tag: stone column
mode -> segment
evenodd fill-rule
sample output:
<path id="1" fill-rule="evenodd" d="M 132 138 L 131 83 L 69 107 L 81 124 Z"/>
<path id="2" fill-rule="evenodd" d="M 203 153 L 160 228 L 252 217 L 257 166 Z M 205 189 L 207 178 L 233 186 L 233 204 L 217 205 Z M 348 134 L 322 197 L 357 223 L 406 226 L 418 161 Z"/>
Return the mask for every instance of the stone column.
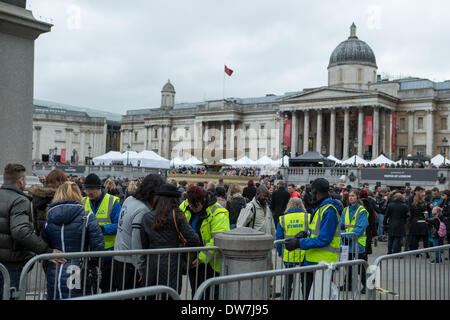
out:
<path id="1" fill-rule="evenodd" d="M 147 125 L 145 126 L 146 130 L 145 146 L 145 150 L 149 150 L 150 142 L 151 126 L 149 125 Z"/>
<path id="2" fill-rule="evenodd" d="M 226 149 L 225 146 L 225 126 L 223 120 L 220 125 L 220 134 L 219 149 L 218 156 L 216 153 L 216 160 L 219 161 L 223 159 L 224 159 L 224 150 Z"/>
<path id="3" fill-rule="evenodd" d="M 80 149 L 79 158 L 79 162 L 85 163 L 86 156 L 86 134 L 85 130 L 82 129 L 80 132 L 81 137 L 80 138 Z"/>
<path id="4" fill-rule="evenodd" d="M 336 109 L 334 108 L 331 109 L 330 124 L 330 155 L 335 156 L 336 156 Z"/>
<path id="5" fill-rule="evenodd" d="M 361 106 L 358 113 L 358 156 L 362 158 L 364 154 L 364 110 Z"/>
<path id="6" fill-rule="evenodd" d="M 309 110 L 305 110 L 304 115 L 304 133 L 303 137 L 304 141 L 303 153 L 305 153 L 309 151 Z"/>
<path id="7" fill-rule="evenodd" d="M 165 127 L 164 134 L 164 150 L 165 158 L 169 160 L 171 160 L 170 144 L 171 142 L 171 127 L 170 125 L 166 125 Z"/>
<path id="8" fill-rule="evenodd" d="M 161 156 L 163 156 L 163 140 L 162 142 L 163 134 L 163 126 L 160 126 L 158 129 L 158 154 Z"/>
<path id="9" fill-rule="evenodd" d="M 223 268 L 220 276 L 231 275 L 262 271 L 267 271 L 274 240 L 272 236 L 266 234 L 249 228 L 238 228 L 231 231 L 217 234 L 214 243 L 219 249 L 224 257 Z M 270 278 L 259 279 L 238 282 L 232 282 L 224 285 L 220 300 L 267 300 L 270 295 Z"/>
<path id="10" fill-rule="evenodd" d="M 35 155 L 35 160 L 39 162 L 43 159 L 41 159 L 40 142 L 41 136 L 41 131 L 42 127 L 40 126 L 36 126 L 35 128 L 36 134 L 36 138 L 34 147 Z"/>
<path id="11" fill-rule="evenodd" d="M 380 116 L 381 116 L 380 123 L 381 128 L 380 131 L 380 137 L 381 143 L 380 141 L 381 146 L 379 151 L 382 153 L 386 154 L 386 109 L 381 109 Z"/>
<path id="12" fill-rule="evenodd" d="M 317 110 L 317 131 L 316 152 L 322 154 L 322 133 L 323 129 L 322 125 L 323 121 L 323 115 L 322 110 Z"/>
<path id="13" fill-rule="evenodd" d="M 52 25 L 35 19 L 31 11 L 25 9 L 25 4 L 21 5 L 16 0 L 14 4 L 8 4 L 0 0 L 0 46 L 1 50 L 0 59 L 0 108 L 1 112 L 0 123 L 0 143 L 1 147 L 0 158 L 0 184 L 2 180 L 3 169 L 9 163 L 19 163 L 25 166 L 29 184 L 39 183 L 32 174 L 33 142 L 33 127 L 34 69 L 35 40 L 43 33 L 50 32 Z"/>
<path id="14" fill-rule="evenodd" d="M 349 117 L 349 113 L 350 111 L 348 107 L 345 107 L 344 110 L 344 139 L 343 144 L 344 142 L 343 151 L 343 159 L 341 159 L 345 161 L 349 158 L 349 124 L 350 126 Z"/>
<path id="15" fill-rule="evenodd" d="M 72 150 L 72 135 L 73 129 L 69 128 L 66 128 L 66 161 L 70 161 L 71 160 Z"/>
<path id="16" fill-rule="evenodd" d="M 373 110 L 374 115 L 373 122 L 373 146 L 372 151 L 373 149 L 372 155 L 372 159 L 376 159 L 379 155 L 379 108 L 378 106 L 374 106 L 374 112 Z"/>
<path id="17" fill-rule="evenodd" d="M 231 121 L 230 129 L 230 133 L 227 150 L 228 150 L 229 154 L 226 155 L 226 159 L 227 158 L 235 159 L 235 130 L 236 132 L 235 125 L 236 127 L 235 121 Z"/>
<path id="18" fill-rule="evenodd" d="M 194 125 L 194 156 L 197 158 L 201 161 L 202 161 L 203 155 L 203 123 L 201 120 L 197 120 Z"/>
<path id="19" fill-rule="evenodd" d="M 414 140 L 413 142 L 414 132 L 414 111 L 410 110 L 409 112 L 408 110 L 408 154 L 411 154 L 412 156 L 414 145 Z"/>
<path id="20" fill-rule="evenodd" d="M 297 118 L 298 120 L 297 113 L 294 109 L 294 111 L 292 111 L 292 117 L 291 136 L 291 157 L 296 157 L 298 142 L 298 125 Z"/>
<path id="21" fill-rule="evenodd" d="M 284 120 L 284 116 L 283 112 L 280 111 L 279 114 L 279 130 L 280 134 L 279 139 L 279 150 L 280 155 L 282 155 L 282 146 L 284 139 L 284 124 L 285 124 Z M 281 158 L 281 156 L 279 157 Z"/>
<path id="22" fill-rule="evenodd" d="M 426 111 L 426 155 L 433 157 L 434 147 L 433 140 L 434 142 L 433 114 L 433 110 L 431 109 Z"/>
<path id="23" fill-rule="evenodd" d="M 393 147 L 392 142 L 393 144 L 393 113 L 391 110 L 389 113 L 389 139 L 388 146 L 389 150 L 388 151 L 389 159 L 392 159 L 393 155 L 393 150 L 392 152 Z"/>

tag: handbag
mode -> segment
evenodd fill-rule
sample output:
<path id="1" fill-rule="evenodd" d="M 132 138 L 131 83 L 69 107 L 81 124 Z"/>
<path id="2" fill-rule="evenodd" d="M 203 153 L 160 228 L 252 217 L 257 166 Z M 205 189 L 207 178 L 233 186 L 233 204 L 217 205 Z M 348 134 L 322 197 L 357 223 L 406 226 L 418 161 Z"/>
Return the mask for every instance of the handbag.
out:
<path id="1" fill-rule="evenodd" d="M 190 267 L 191 263 L 194 259 L 194 253 L 181 253 L 179 254 L 180 260 L 180 268 L 183 275 L 187 274 Z M 178 234 L 178 238 L 182 245 L 182 247 L 186 247 L 187 243 L 187 241 L 180 231 L 179 230 L 176 220 L 175 214 L 175 210 L 173 210 L 172 215 L 173 220 L 175 227 L 176 230 Z"/>

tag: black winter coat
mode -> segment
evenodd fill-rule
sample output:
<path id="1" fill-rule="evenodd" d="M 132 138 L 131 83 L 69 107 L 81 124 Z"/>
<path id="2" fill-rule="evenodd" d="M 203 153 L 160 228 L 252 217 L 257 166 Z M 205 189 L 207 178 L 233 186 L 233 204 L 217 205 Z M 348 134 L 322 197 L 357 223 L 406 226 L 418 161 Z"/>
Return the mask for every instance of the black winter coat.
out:
<path id="1" fill-rule="evenodd" d="M 280 216 L 284 215 L 288 203 L 290 199 L 290 195 L 288 191 L 287 191 L 283 188 L 281 188 L 272 193 L 272 199 L 270 207 L 270 208 L 272 212 L 275 224 L 278 224 Z"/>
<path id="2" fill-rule="evenodd" d="M 47 217 L 48 206 L 51 202 L 54 196 L 56 189 L 48 187 L 32 186 L 29 191 L 29 193 L 32 197 L 33 213 L 33 221 L 35 230 L 38 235 L 42 234 L 41 233 Z"/>
<path id="3" fill-rule="evenodd" d="M 63 252 L 81 252 L 81 247 L 83 224 L 84 208 L 81 204 L 75 201 L 62 201 L 50 204 L 49 208 L 48 217 L 42 233 L 43 240 L 48 243 L 51 248 L 57 249 Z M 50 300 L 57 300 L 77 297 L 82 296 L 82 288 L 78 289 L 75 286 L 79 269 L 79 265 L 80 259 L 69 259 L 66 264 L 60 266 L 57 272 L 56 265 L 50 262 L 44 263 L 44 269 L 46 274 L 48 298 Z M 104 251 L 104 237 L 95 215 L 91 213 L 87 218 L 86 229 L 85 247 L 83 251 L 87 251 L 88 246 L 90 251 Z M 84 279 L 79 279 L 83 285 Z M 69 291 L 68 283 L 71 287 Z M 57 279 L 54 278 L 58 275 Z"/>
<path id="4" fill-rule="evenodd" d="M 231 202 L 227 201 L 226 209 L 230 212 L 229 213 L 230 225 L 236 225 L 237 221 L 237 220 L 242 209 L 246 207 L 247 202 L 244 197 L 240 196 L 237 196 L 233 197 Z"/>
<path id="5" fill-rule="evenodd" d="M 149 255 L 148 262 L 148 266 L 144 263 L 143 268 L 140 272 L 143 276 L 143 286 L 152 286 L 159 285 L 168 286 L 181 293 L 182 285 L 182 280 L 181 271 L 178 266 L 182 264 L 178 254 L 161 254 L 159 255 Z M 174 248 L 183 246 L 179 240 L 177 231 L 173 220 L 172 211 L 168 214 L 165 226 L 162 230 L 153 230 L 152 225 L 157 212 L 154 210 L 143 215 L 140 232 L 141 234 L 142 249 L 151 249 Z M 180 213 L 176 216 L 176 222 L 181 233 L 187 241 L 186 247 L 198 247 L 202 246 L 200 239 L 189 224 L 184 214 Z"/>
<path id="6" fill-rule="evenodd" d="M 410 210 L 409 231 L 411 235 L 422 236 L 427 236 L 428 234 L 428 227 L 425 221 L 426 219 L 426 215 L 428 211 L 426 203 L 420 203 L 416 208 L 413 204 Z"/>
<path id="7" fill-rule="evenodd" d="M 13 271 L 21 270 L 28 260 L 36 254 L 52 253 L 52 249 L 36 234 L 32 222 L 32 216 L 30 198 L 18 188 L 9 184 L 4 184 L 0 189 L 0 263 L 4 265 L 8 270 Z"/>
<path id="8" fill-rule="evenodd" d="M 387 226 L 388 236 L 393 237 L 403 237 L 405 234 L 405 227 L 409 211 L 408 207 L 404 202 L 400 201 L 394 200 L 387 206 L 383 223 L 384 226 Z"/>

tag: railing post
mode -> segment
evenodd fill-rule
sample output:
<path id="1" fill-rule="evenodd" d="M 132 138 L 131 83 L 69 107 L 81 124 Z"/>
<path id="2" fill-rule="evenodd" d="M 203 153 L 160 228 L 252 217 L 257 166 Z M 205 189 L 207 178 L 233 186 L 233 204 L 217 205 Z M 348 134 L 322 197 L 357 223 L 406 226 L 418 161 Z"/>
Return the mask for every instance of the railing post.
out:
<path id="1" fill-rule="evenodd" d="M 223 259 L 223 269 L 220 276 L 233 275 L 262 271 L 267 271 L 269 265 L 269 261 L 271 262 L 271 254 L 274 240 L 272 236 L 249 228 L 238 228 L 227 232 L 218 234 L 215 238 L 215 244 L 221 252 Z M 255 280 L 247 280 L 240 283 L 230 283 L 224 284 L 221 299 L 226 300 L 267 300 L 270 294 L 268 279 L 257 279 Z"/>

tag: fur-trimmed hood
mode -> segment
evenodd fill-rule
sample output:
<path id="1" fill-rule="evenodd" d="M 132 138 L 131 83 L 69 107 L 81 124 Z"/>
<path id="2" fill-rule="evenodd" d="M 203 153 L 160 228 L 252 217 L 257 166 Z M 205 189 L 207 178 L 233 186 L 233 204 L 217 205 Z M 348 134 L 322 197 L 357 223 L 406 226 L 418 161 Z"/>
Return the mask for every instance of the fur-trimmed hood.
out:
<path id="1" fill-rule="evenodd" d="M 32 197 L 49 198 L 53 198 L 56 191 L 56 189 L 49 187 L 43 187 L 36 185 L 34 186 L 33 186 L 29 189 L 29 193 Z"/>

